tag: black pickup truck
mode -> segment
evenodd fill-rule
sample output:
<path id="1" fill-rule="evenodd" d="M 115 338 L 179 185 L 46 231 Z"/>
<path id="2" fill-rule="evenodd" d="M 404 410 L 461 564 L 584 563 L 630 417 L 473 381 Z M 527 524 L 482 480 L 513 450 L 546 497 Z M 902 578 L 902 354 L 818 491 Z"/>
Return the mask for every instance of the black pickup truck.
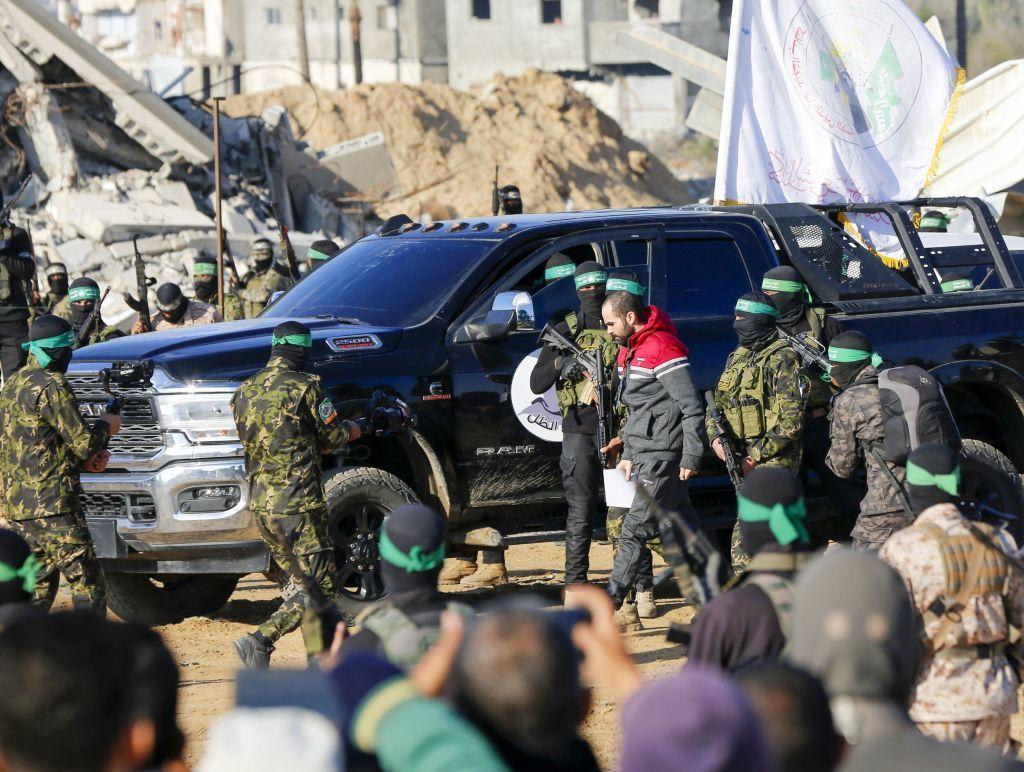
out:
<path id="1" fill-rule="evenodd" d="M 1024 280 L 986 208 L 974 199 L 883 206 L 818 209 L 798 204 L 745 208 L 660 208 L 484 218 L 397 226 L 358 241 L 291 290 L 256 319 L 119 339 L 76 351 L 69 377 L 87 416 L 106 398 L 96 374 L 114 360 L 151 360 L 156 367 L 150 383 L 125 387 L 124 430 L 111 442 L 112 459 L 106 473 L 83 476 L 85 513 L 108 579 L 111 606 L 123 617 L 154 624 L 212 611 L 228 599 L 240 575 L 270 567 L 248 509 L 242 453 L 227 404 L 233 389 L 267 360 L 271 329 L 284 318 L 302 319 L 314 332 L 310 371 L 318 374 L 342 415 L 358 415 L 373 392 L 381 389 L 408 402 L 419 419 L 409 436 L 362 441 L 347 453 L 329 459 L 329 520 L 347 597 L 354 602 L 373 600 L 383 594 L 377 571 L 376 535 L 384 515 L 399 503 L 416 498 L 445 512 L 454 531 L 489 523 L 506 534 L 550 531 L 564 514 L 558 466 L 560 419 L 553 394 L 532 394 L 528 376 L 539 350 L 538 335 L 548 319 L 576 303 L 571 277 L 544 285 L 544 262 L 555 252 L 630 268 L 645 277 L 650 302 L 667 311 L 691 351 L 694 381 L 701 390 L 712 387 L 734 342 L 733 303 L 780 260 L 797 266 L 818 299 L 843 326 L 863 330 L 889 360 L 921 364 L 942 380 L 964 436 L 1004 466 L 1024 469 Z M 914 211 L 943 204 L 966 211 L 975 218 L 975 234 L 960 246 L 925 247 L 913 224 Z M 850 215 L 888 218 L 903 248 L 905 265 L 893 269 L 847 234 L 840 221 Z M 724 528 L 732 521 L 732 493 L 724 476 L 712 464 L 692 490 L 707 527 Z M 938 279 L 951 269 L 970 271 L 981 289 L 944 296 Z"/>

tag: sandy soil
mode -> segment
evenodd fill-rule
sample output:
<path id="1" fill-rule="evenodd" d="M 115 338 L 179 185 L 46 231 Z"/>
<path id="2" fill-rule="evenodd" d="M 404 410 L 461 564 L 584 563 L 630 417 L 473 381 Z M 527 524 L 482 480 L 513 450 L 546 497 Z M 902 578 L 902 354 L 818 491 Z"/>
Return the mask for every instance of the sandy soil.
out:
<path id="1" fill-rule="evenodd" d="M 267 617 L 277 605 L 276 587 L 261 576 L 251 575 L 243 579 L 229 604 L 213 618 L 196 618 L 160 629 L 180 666 L 181 680 L 181 722 L 188 739 L 188 760 L 194 764 L 201 756 L 211 724 L 217 716 L 230 708 L 234 700 L 234 674 L 238 664 L 230 642 Z M 554 602 L 558 597 L 562 581 L 563 543 L 517 545 L 509 550 L 507 563 L 513 585 L 507 592 L 535 592 Z M 658 599 L 660 618 L 645 621 L 646 629 L 629 635 L 630 646 L 646 675 L 651 678 L 673 671 L 682 663 L 679 647 L 665 641 L 664 633 L 670 621 L 685 622 L 692 616 L 691 610 L 681 605 L 677 599 Z M 617 743 L 617 709 L 602 692 L 596 691 L 592 713 L 585 726 L 585 734 L 592 743 L 604 768 L 614 768 Z M 294 632 L 279 643 L 272 662 L 275 668 L 304 667 L 305 655 L 300 632 Z M 592 580 L 606 579 L 611 566 L 611 545 L 596 542 L 591 550 Z M 474 603 L 493 597 L 495 592 L 474 592 L 465 596 Z"/>

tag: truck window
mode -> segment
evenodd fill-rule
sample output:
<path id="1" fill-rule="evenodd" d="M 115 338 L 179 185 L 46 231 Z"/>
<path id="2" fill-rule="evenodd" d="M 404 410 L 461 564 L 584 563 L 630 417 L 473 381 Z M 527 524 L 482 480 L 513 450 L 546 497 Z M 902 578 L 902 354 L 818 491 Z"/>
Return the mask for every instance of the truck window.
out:
<path id="1" fill-rule="evenodd" d="M 673 238 L 670 233 L 666 247 L 667 269 L 667 311 L 670 318 L 677 319 L 684 318 L 732 316 L 737 298 L 751 289 L 748 273 L 735 242 L 727 237 Z"/>
<path id="2" fill-rule="evenodd" d="M 611 252 L 614 260 L 613 265 L 620 267 L 629 267 L 635 270 L 637 266 L 645 267 L 649 265 L 650 257 L 650 242 L 642 240 L 624 240 L 610 242 Z"/>

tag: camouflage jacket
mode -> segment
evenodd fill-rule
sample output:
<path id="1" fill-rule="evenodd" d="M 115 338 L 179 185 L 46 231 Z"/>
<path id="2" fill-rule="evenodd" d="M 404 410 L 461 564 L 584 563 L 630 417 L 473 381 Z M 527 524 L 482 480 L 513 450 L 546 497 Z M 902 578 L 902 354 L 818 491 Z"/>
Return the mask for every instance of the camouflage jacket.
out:
<path id="1" fill-rule="evenodd" d="M 951 537 L 977 544 L 957 506 L 945 504 L 931 507 L 920 514 L 913 525 L 892 535 L 880 550 L 880 557 L 899 572 L 907 587 L 917 614 L 922 621 L 922 636 L 926 651 L 910 710 L 911 719 L 918 722 L 944 722 L 975 721 L 993 716 L 1007 716 L 1017 711 L 1018 677 L 1004 653 L 982 658 L 942 656 L 942 649 L 949 645 L 1006 644 L 1010 638 L 1010 626 L 1020 629 L 1024 622 L 1024 576 L 991 551 L 990 577 L 976 582 L 977 592 L 954 614 L 960 625 L 943 624 L 943 616 L 927 613 L 938 603 L 947 606 L 959 590 L 950 583 L 941 543 L 921 526 L 936 526 Z M 1017 555 L 1017 547 L 1005 531 L 992 531 L 993 539 L 1006 554 Z M 1019 662 L 1022 646 L 1018 643 L 1011 650 Z M 935 640 L 945 630 L 944 641 Z M 940 656 L 930 655 L 937 649 Z"/>
<path id="2" fill-rule="evenodd" d="M 43 313 L 49 313 L 64 319 L 70 322 L 72 318 L 69 296 L 65 295 L 48 311 L 44 311 Z"/>
<path id="3" fill-rule="evenodd" d="M 347 443 L 349 434 L 344 421 L 340 419 L 316 376 L 297 371 L 281 358 L 272 356 L 266 368 L 246 380 L 235 392 L 231 404 L 240 439 L 243 445 L 250 486 L 250 508 L 281 514 L 300 514 L 322 509 L 325 503 L 321 461 L 322 451 L 341 447 Z"/>
<path id="4" fill-rule="evenodd" d="M 802 455 L 801 439 L 804 425 L 806 398 L 806 380 L 799 357 L 788 344 L 774 341 L 767 346 L 756 350 L 741 345 L 730 355 L 714 392 L 715 402 L 727 421 L 739 451 L 747 454 L 757 465 L 780 466 L 796 473 L 800 470 Z M 706 418 L 708 433 L 713 433 L 710 412 Z"/>
<path id="5" fill-rule="evenodd" d="M 59 295 L 49 292 L 40 299 L 40 303 L 31 310 L 30 316 L 33 320 L 39 316 L 50 314 L 54 314 L 56 308 L 68 296 L 65 294 Z"/>
<path id="6" fill-rule="evenodd" d="M 243 304 L 245 318 L 254 318 L 261 313 L 275 292 L 288 290 L 293 286 L 294 282 L 278 270 L 273 264 L 268 270 L 259 273 L 252 271 L 245 276 L 238 294 Z"/>
<path id="7" fill-rule="evenodd" d="M 0 428 L 0 467 L 8 520 L 17 521 L 79 512 L 79 476 L 81 463 L 106 446 L 109 435 L 109 424 L 99 420 L 91 429 L 80 415 L 77 401 L 64 375 L 42 369 L 33 356 L 27 365 L 8 378 L 0 393 L 0 414 L 4 419 Z"/>
<path id="8" fill-rule="evenodd" d="M 246 318 L 243 309 L 243 303 L 237 294 L 229 293 L 225 293 L 224 298 L 224 311 L 222 321 L 234 321 Z M 216 296 L 212 305 L 219 310 Z M 193 300 L 192 302 L 203 302 L 201 301 Z"/>
<path id="9" fill-rule="evenodd" d="M 904 518 L 902 525 L 909 525 L 909 518 L 905 515 L 899 489 L 892 485 L 882 466 L 884 462 L 901 486 L 904 481 L 905 473 L 902 467 L 883 461 L 864 447 L 882 443 L 884 437 L 882 416 L 876 369 L 868 364 L 857 380 L 834 398 L 831 413 L 830 439 L 831 445 L 826 462 L 828 467 L 840 478 L 851 478 L 862 463 L 866 466 L 867 493 L 861 502 L 860 513 L 862 517 L 896 513 Z"/>
<path id="10" fill-rule="evenodd" d="M 218 309 L 213 305 L 190 299 L 188 307 L 180 320 L 176 323 L 172 323 L 158 313 L 152 317 L 154 330 L 158 332 L 191 326 L 199 326 L 224 321 Z"/>

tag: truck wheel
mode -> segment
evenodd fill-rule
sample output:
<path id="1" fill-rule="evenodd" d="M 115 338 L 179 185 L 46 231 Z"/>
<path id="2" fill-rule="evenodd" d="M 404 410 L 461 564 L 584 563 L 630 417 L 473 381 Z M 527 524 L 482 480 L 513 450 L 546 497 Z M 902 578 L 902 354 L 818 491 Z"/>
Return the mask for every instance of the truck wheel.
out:
<path id="1" fill-rule="evenodd" d="M 964 439 L 962 451 L 964 457 L 962 477 L 962 495 L 965 499 L 1017 517 L 1006 526 L 1019 544 L 1024 532 L 1024 489 L 1020 475 L 1012 462 L 1007 456 L 991 445 L 977 440 Z"/>
<path id="2" fill-rule="evenodd" d="M 239 576 L 226 574 L 154 575 L 114 572 L 105 572 L 108 607 L 123 620 L 148 626 L 157 626 L 179 622 L 188 617 L 211 614 L 225 605 L 236 587 Z"/>
<path id="3" fill-rule="evenodd" d="M 337 604 L 351 611 L 357 611 L 366 603 L 379 600 L 385 593 L 379 570 L 379 536 L 381 526 L 386 515 L 399 506 L 418 501 L 416 494 L 402 480 L 387 472 L 371 467 L 358 467 L 341 471 L 326 481 L 327 516 L 328 532 L 334 546 L 340 593 Z"/>

